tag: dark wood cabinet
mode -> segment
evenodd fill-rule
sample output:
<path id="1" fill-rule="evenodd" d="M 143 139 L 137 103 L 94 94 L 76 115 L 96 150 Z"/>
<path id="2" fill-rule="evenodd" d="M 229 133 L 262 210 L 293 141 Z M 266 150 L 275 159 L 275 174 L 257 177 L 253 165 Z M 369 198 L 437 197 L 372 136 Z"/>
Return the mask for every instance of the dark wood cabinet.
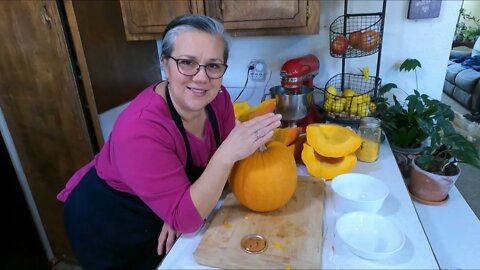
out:
<path id="1" fill-rule="evenodd" d="M 132 40 L 150 40 L 159 39 L 165 28 L 170 21 L 179 15 L 184 14 L 203 14 L 203 1 L 199 0 L 187 0 L 177 1 L 167 0 L 160 1 L 156 0 L 148 1 L 128 1 L 120 0 L 125 30 L 127 39 Z"/>
<path id="2" fill-rule="evenodd" d="M 316 0 L 285 0 L 251 1 L 209 0 L 174 1 L 168 0 L 122 0 L 121 4 L 126 36 L 129 40 L 160 39 L 166 25 L 172 19 L 183 14 L 203 14 L 217 19 L 222 22 L 229 33 L 233 36 L 286 35 L 303 34 L 318 34 L 319 30 L 320 3 Z"/>
<path id="3" fill-rule="evenodd" d="M 125 39 L 121 14 L 120 3 L 115 1 L 0 1 L 0 86 L 0 105 L 9 134 L 2 132 L 2 136 L 11 136 L 28 187 L 23 191 L 31 193 L 34 203 L 30 207 L 37 209 L 40 219 L 39 230 L 45 233 L 47 244 L 54 256 L 48 259 L 53 263 L 59 260 L 74 260 L 64 229 L 63 218 L 63 204 L 57 201 L 56 196 L 74 172 L 89 161 L 103 144 L 98 114 L 128 101 L 147 86 L 161 79 L 157 49 L 155 41 L 129 42 Z"/>

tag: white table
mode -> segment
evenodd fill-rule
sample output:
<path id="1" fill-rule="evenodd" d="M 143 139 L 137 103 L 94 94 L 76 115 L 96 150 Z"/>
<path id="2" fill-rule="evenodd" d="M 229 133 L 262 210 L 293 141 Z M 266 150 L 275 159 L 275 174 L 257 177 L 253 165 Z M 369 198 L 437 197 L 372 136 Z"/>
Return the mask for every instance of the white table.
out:
<path id="1" fill-rule="evenodd" d="M 437 259 L 439 265 L 441 269 L 480 269 L 480 222 L 455 186 L 449 191 L 449 199 L 445 204 L 438 206 L 432 206 L 414 202 L 415 207 Z"/>
<path id="2" fill-rule="evenodd" d="M 364 173 L 381 179 L 390 188 L 390 193 L 383 206 L 378 212 L 398 225 L 406 236 L 406 242 L 402 250 L 388 259 L 379 261 L 365 260 L 351 253 L 341 240 L 335 236 L 335 223 L 342 213 L 337 213 L 332 197 L 331 184 L 327 181 L 324 220 L 324 235 L 322 269 L 433 269 L 438 269 L 439 266 L 418 217 L 388 143 L 384 142 L 381 146 L 379 161 L 372 163 L 357 162 L 353 172 Z M 212 269 L 198 264 L 194 260 L 193 254 L 207 228 L 203 227 L 195 234 L 182 235 L 160 265 L 158 269 Z M 300 175 L 307 175 L 306 168 L 300 164 L 298 171 Z M 217 208 L 221 205 L 219 201 Z"/>

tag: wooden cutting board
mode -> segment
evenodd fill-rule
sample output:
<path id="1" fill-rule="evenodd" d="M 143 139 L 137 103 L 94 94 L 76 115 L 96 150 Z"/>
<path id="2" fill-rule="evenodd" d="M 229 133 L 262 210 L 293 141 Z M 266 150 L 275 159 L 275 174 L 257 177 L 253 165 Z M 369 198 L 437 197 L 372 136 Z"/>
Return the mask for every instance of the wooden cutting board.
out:
<path id="1" fill-rule="evenodd" d="M 249 210 L 241 205 L 232 193 L 227 195 L 222 206 L 217 213 L 210 224 L 194 254 L 197 263 L 204 265 L 222 268 L 246 269 L 321 269 L 324 197 L 324 185 L 323 181 L 310 177 L 299 176 L 296 192 L 287 205 L 278 210 L 266 213 L 259 213 Z M 267 248 L 261 253 L 248 253 L 241 248 L 241 239 L 250 234 L 258 234 L 266 238 Z"/>

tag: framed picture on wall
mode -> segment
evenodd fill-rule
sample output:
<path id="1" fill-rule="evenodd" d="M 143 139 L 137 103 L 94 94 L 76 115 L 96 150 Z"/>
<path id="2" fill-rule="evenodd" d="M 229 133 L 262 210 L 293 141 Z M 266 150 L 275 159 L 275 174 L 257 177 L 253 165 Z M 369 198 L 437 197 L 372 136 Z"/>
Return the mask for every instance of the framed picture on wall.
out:
<path id="1" fill-rule="evenodd" d="M 440 10 L 441 4 L 441 0 L 410 0 L 409 5 L 408 14 L 407 18 L 410 19 L 419 19 L 434 18 L 439 17 Z"/>

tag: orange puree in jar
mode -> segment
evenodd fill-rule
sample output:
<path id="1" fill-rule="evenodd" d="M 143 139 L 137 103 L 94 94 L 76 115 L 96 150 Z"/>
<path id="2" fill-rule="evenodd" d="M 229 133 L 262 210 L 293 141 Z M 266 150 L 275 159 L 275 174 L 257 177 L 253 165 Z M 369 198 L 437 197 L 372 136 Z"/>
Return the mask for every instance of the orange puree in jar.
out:
<path id="1" fill-rule="evenodd" d="M 357 158 L 362 161 L 367 162 L 373 162 L 377 160 L 378 159 L 379 149 L 379 143 L 376 142 L 369 139 L 363 139 L 362 142 L 361 146 L 359 148 L 356 152 Z"/>

